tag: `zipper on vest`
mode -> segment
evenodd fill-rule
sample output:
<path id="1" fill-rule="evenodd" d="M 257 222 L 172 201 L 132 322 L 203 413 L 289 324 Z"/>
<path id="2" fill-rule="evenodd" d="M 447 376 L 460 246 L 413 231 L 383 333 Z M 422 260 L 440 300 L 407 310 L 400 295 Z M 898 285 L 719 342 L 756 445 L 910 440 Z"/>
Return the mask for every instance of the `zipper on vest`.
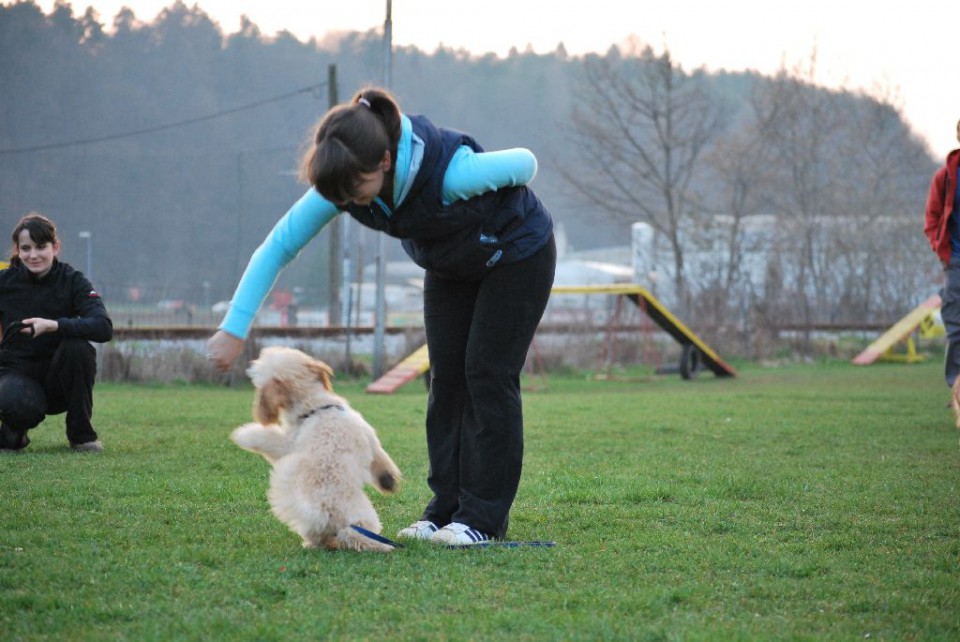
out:
<path id="1" fill-rule="evenodd" d="M 392 212 L 389 206 L 378 196 L 372 201 L 377 204 L 380 208 L 382 210 L 382 214 L 388 218 L 392 218 Z M 372 215 L 373 213 L 373 209 L 372 204 L 369 207 Z"/>
<path id="2" fill-rule="evenodd" d="M 503 252 L 502 250 L 498 249 L 490 258 L 486 263 L 486 267 L 492 267 L 502 258 Z"/>

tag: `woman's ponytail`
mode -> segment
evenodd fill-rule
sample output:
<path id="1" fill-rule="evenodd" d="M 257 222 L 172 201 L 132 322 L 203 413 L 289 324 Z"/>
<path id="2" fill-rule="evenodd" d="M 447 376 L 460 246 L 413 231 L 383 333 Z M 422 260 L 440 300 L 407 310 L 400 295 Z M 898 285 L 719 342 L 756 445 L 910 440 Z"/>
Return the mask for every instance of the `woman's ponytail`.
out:
<path id="1" fill-rule="evenodd" d="M 350 102 L 333 107 L 321 120 L 316 128 L 310 148 L 305 153 L 301 167 L 301 176 L 323 196 L 335 204 L 350 201 L 359 174 L 377 170 L 386 152 L 395 159 L 401 132 L 401 114 L 398 102 L 385 90 L 373 87 L 358 92 Z"/>
<path id="2" fill-rule="evenodd" d="M 397 102 L 390 93 L 383 89 L 375 87 L 370 87 L 358 92 L 351 102 L 359 107 L 368 109 L 380 118 L 391 141 L 391 148 L 395 149 L 400 137 L 401 129 L 401 112 Z"/>

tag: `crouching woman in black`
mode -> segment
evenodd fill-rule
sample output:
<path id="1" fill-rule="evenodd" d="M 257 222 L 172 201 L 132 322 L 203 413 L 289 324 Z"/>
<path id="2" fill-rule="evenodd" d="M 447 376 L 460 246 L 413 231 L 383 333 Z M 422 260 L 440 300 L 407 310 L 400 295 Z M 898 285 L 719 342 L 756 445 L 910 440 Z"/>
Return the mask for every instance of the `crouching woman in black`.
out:
<path id="1" fill-rule="evenodd" d="M 57 259 L 60 247 L 55 224 L 41 214 L 31 213 L 21 219 L 12 232 L 13 247 L 8 268 L 0 271 L 0 320 L 4 332 L 0 349 L 0 451 L 18 451 L 30 444 L 27 431 L 37 426 L 48 415 L 66 413 L 66 435 L 73 449 L 80 452 L 101 452 L 103 447 L 91 423 L 97 355 L 90 341 L 102 343 L 112 339 L 112 324 L 101 298 L 83 274 Z"/>

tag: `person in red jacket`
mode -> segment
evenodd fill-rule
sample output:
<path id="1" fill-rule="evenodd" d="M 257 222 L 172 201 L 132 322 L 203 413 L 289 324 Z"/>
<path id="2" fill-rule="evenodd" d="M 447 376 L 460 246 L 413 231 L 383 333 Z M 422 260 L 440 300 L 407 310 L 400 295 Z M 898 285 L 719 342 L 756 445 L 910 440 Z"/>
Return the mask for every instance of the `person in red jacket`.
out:
<path id="1" fill-rule="evenodd" d="M 960 147 L 948 153 L 945 164 L 936 171 L 931 182 L 926 204 L 924 230 L 933 250 L 943 265 L 945 272 L 945 284 L 941 294 L 941 316 L 946 330 L 947 344 L 945 355 L 945 375 L 947 386 L 952 387 L 960 372 L 960 228 L 958 224 L 960 201 L 960 181 L 957 176 L 960 163 Z M 960 120 L 957 124 L 957 137 L 960 142 Z"/>

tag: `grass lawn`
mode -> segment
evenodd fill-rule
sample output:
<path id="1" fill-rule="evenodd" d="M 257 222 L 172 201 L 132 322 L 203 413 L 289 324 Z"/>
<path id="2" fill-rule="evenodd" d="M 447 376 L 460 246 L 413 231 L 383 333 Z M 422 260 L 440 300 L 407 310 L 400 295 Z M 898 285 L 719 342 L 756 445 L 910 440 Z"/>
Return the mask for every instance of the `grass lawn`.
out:
<path id="1" fill-rule="evenodd" d="M 0 456 L 0 639 L 5 640 L 765 640 L 960 640 L 960 452 L 937 359 L 918 365 L 884 364 L 860 368 L 843 363 L 765 369 L 743 366 L 737 379 L 659 377 L 625 382 L 551 376 L 547 389 L 525 393 L 527 449 L 523 482 L 511 519 L 511 538 L 554 540 L 557 547 L 452 551 L 419 544 L 388 554 L 334 553 L 301 549 L 299 539 L 269 513 L 265 496 L 269 465 L 227 441 L 229 430 L 248 420 L 252 392 L 246 388 L 98 385 L 95 420 L 107 450 L 102 456 L 74 454 L 67 449 L 60 415 L 33 431 L 27 454 Z M 374 498 L 388 536 L 418 517 L 425 502 L 424 389 L 415 383 L 390 396 L 365 395 L 361 383 L 337 386 L 379 431 L 382 442 L 407 476 L 398 496 Z"/>

